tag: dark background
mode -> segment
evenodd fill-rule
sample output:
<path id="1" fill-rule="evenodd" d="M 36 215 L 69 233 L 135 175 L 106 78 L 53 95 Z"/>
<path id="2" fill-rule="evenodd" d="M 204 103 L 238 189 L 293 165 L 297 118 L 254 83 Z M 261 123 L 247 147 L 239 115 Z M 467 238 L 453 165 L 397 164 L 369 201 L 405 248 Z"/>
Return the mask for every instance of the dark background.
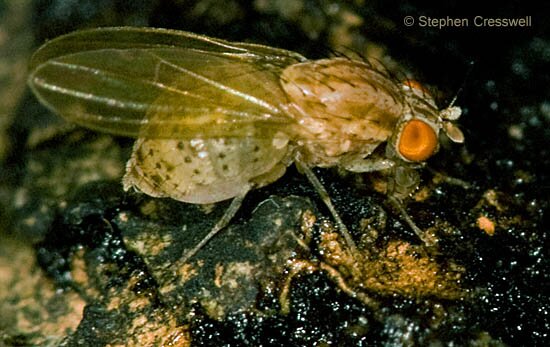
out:
<path id="1" fill-rule="evenodd" d="M 278 316 L 267 323 L 252 315 L 235 315 L 222 322 L 197 319 L 192 325 L 192 335 L 196 341 L 221 345 L 268 345 L 272 344 L 305 345 L 319 339 L 335 341 L 337 345 L 364 345 L 381 344 L 393 346 L 411 343 L 422 345 L 430 342 L 424 337 L 436 335 L 439 343 L 490 345 L 547 345 L 550 326 L 549 311 L 548 238 L 550 103 L 550 64 L 549 5 L 543 1 L 464 2 L 351 1 L 303 0 L 302 14 L 289 17 L 284 10 L 260 10 L 250 1 L 233 1 L 221 5 L 215 1 L 54 1 L 36 0 L 32 3 L 31 28 L 36 48 L 46 40 L 76 29 L 112 25 L 152 26 L 185 30 L 231 40 L 261 43 L 297 51 L 310 58 L 325 57 L 331 53 L 330 30 L 337 24 L 331 8 L 347 8 L 362 19 L 362 23 L 351 30 L 355 49 L 373 44 L 384 48 L 389 56 L 421 80 L 439 89 L 438 100 L 441 106 L 447 105 L 460 88 L 456 104 L 464 108 L 460 125 L 466 136 L 465 145 L 445 148 L 429 163 L 433 168 L 469 182 L 475 189 L 465 193 L 445 187 L 423 207 L 462 227 L 462 232 L 446 244 L 446 255 L 455 259 L 468 270 L 464 285 L 473 293 L 473 300 L 449 304 L 445 321 L 436 333 L 426 331 L 416 302 L 402 298 L 387 299 L 385 310 L 386 317 L 400 317 L 405 323 L 397 324 L 390 319 L 373 325 L 354 338 L 339 337 L 347 319 L 352 320 L 361 310 L 340 295 L 341 306 L 323 305 L 323 298 L 335 295 L 327 280 L 321 276 L 310 276 L 297 285 L 296 296 L 303 301 L 295 316 Z M 27 91 L 16 111 L 16 115 L 7 133 L 12 145 L 1 165 L 3 204 L 4 211 L 14 210 L 9 206 L 26 170 L 25 141 L 34 126 L 55 122 Z M 497 225 L 497 234 L 491 238 L 480 234 L 478 229 L 462 220 L 471 217 L 472 208 L 487 190 L 498 191 L 505 211 L 486 210 L 497 219 L 508 220 L 519 217 L 519 222 Z M 470 27 L 429 28 L 403 25 L 404 16 L 413 16 L 416 20 L 422 15 L 437 18 L 470 18 Z M 472 18 L 477 15 L 495 18 L 531 16 L 533 26 L 526 28 L 474 27 Z M 303 328 L 310 337 L 276 340 L 274 331 L 292 331 Z M 17 225 L 18 213 L 0 213 L 6 226 Z M 44 232 L 27 230 L 33 243 Z M 307 291 L 311 287 L 322 288 L 318 297 Z M 427 223 L 420 214 L 415 214 L 420 223 Z M 0 13 L 6 5 L 0 2 Z"/>

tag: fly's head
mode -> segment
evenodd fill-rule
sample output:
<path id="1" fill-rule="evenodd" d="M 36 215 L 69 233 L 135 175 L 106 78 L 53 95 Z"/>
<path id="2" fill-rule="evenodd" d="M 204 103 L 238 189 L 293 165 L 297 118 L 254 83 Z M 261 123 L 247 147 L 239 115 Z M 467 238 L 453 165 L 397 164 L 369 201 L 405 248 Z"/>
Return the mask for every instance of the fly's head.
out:
<path id="1" fill-rule="evenodd" d="M 393 171 L 389 176 L 388 193 L 397 199 L 401 200 L 412 192 L 419 185 L 419 176 L 417 169 L 425 165 L 425 162 L 439 150 L 439 135 L 441 130 L 451 141 L 461 144 L 464 140 L 463 132 L 453 123 L 460 117 L 462 111 L 460 107 L 451 105 L 442 110 L 438 109 L 433 98 L 414 82 L 408 82 L 403 85 L 403 90 L 405 97 L 405 107 L 402 115 L 397 123 L 392 135 L 388 142 L 386 149 L 386 157 L 394 162 Z"/>

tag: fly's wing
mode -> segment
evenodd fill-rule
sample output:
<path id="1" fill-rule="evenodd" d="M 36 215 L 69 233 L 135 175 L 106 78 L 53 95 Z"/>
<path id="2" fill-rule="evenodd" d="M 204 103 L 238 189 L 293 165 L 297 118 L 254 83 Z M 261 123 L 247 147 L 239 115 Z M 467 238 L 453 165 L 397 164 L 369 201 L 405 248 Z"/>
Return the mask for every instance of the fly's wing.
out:
<path id="1" fill-rule="evenodd" d="M 41 101 L 68 120 L 93 129 L 125 136 L 157 138 L 182 138 L 230 136 L 261 136 L 261 129 L 283 129 L 292 121 L 283 110 L 288 101 L 279 83 L 280 74 L 286 66 L 305 60 L 301 55 L 289 51 L 253 44 L 233 43 L 184 32 L 159 29 L 122 27 L 97 29 L 75 32 L 50 41 L 35 53 L 31 62 L 30 85 Z M 255 128 L 254 135 L 246 130 Z"/>

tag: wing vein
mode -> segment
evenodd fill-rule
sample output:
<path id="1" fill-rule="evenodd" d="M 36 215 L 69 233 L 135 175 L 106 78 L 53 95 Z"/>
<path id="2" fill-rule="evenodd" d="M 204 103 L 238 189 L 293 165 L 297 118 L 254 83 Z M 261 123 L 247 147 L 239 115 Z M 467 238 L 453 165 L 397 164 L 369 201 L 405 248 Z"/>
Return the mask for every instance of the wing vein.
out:
<path id="1" fill-rule="evenodd" d="M 125 101 L 117 100 L 117 99 L 100 96 L 90 93 L 67 88 L 57 85 L 46 82 L 46 80 L 41 78 L 34 78 L 33 82 L 38 86 L 51 91 L 75 97 L 80 99 L 89 100 L 96 102 L 100 102 L 104 104 L 112 107 L 125 108 L 129 108 L 140 111 L 145 111 L 149 108 L 149 104 L 143 103 Z"/>
<path id="2" fill-rule="evenodd" d="M 277 114 L 281 112 L 278 108 L 268 103 L 249 94 L 244 93 L 240 91 L 222 84 L 187 69 L 178 65 L 174 64 L 155 54 L 150 51 L 150 54 L 168 66 L 174 68 L 174 69 L 190 76 L 210 85 L 240 98 L 268 110 L 269 112 Z"/>
<path id="3" fill-rule="evenodd" d="M 78 64 L 67 63 L 65 62 L 54 61 L 50 63 L 51 65 L 65 67 L 74 70 L 79 70 L 88 73 L 92 75 L 99 75 L 110 78 L 112 81 L 116 82 L 121 80 L 125 80 L 132 81 L 155 87 L 163 91 L 169 91 L 182 96 L 189 97 L 202 100 L 207 100 L 207 99 L 199 95 L 187 90 L 181 90 L 170 86 L 166 84 L 141 78 L 130 77 L 126 75 L 119 74 L 109 71 Z"/>

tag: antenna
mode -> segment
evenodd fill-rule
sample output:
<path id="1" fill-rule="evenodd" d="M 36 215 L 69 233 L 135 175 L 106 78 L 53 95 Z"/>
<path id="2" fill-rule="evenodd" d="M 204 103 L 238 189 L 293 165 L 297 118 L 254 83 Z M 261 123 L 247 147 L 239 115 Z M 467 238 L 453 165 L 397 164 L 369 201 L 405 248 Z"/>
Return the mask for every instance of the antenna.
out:
<path id="1" fill-rule="evenodd" d="M 452 108 L 457 99 L 459 94 L 461 93 L 464 88 L 467 81 L 473 69 L 475 63 L 473 60 L 469 62 L 469 66 L 467 71 L 466 72 L 465 76 L 461 85 L 455 94 L 455 95 L 447 108 Z"/>

